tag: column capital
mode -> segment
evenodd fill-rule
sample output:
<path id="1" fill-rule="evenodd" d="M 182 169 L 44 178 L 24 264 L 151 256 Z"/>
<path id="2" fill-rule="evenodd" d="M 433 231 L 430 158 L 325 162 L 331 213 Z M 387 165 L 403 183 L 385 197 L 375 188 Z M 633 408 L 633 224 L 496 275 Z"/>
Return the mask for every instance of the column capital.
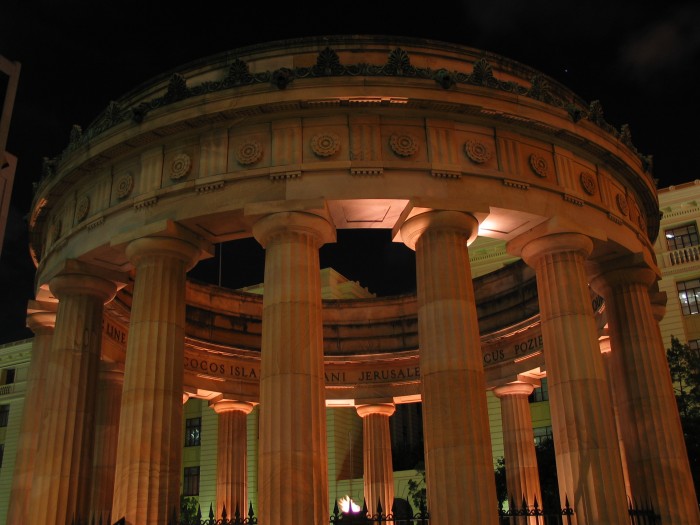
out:
<path id="1" fill-rule="evenodd" d="M 648 288 L 656 282 L 657 276 L 655 272 L 649 267 L 635 266 L 637 267 L 621 267 L 608 270 L 602 270 L 589 280 L 594 291 L 604 296 L 614 287 L 621 286 L 642 285 Z"/>
<path id="2" fill-rule="evenodd" d="M 540 257 L 548 254 L 566 252 L 573 252 L 580 253 L 584 259 L 590 255 L 593 249 L 593 242 L 590 237 L 580 233 L 574 232 L 568 232 L 566 233 L 553 233 L 542 236 L 529 241 L 521 247 L 520 254 L 522 258 L 529 266 L 533 266 Z"/>
<path id="3" fill-rule="evenodd" d="M 467 245 L 471 244 L 478 234 L 478 230 L 479 224 L 477 219 L 471 214 L 459 211 L 438 210 L 418 214 L 409 218 L 400 226 L 401 238 L 406 246 L 414 250 L 417 242 L 424 232 L 430 229 L 434 229 L 458 231 L 465 235 Z"/>
<path id="4" fill-rule="evenodd" d="M 517 395 L 527 397 L 533 392 L 535 387 L 530 383 L 520 381 L 517 381 L 502 385 L 492 389 L 497 398 L 502 398 L 506 396 L 515 396 Z"/>
<path id="5" fill-rule="evenodd" d="M 226 399 L 221 399 L 217 400 L 209 401 L 209 406 L 218 414 L 238 411 L 246 415 L 251 413 L 254 407 L 253 403 L 242 401 Z"/>
<path id="6" fill-rule="evenodd" d="M 360 405 L 356 407 L 357 412 L 359 416 L 363 418 L 367 416 L 372 414 L 383 415 L 389 417 L 394 414 L 396 409 L 394 404 L 378 404 Z"/>
<path id="7" fill-rule="evenodd" d="M 185 263 L 188 270 L 190 269 L 198 262 L 202 255 L 202 250 L 200 245 L 192 243 L 189 239 L 161 236 L 146 236 L 134 240 L 129 243 L 126 248 L 126 256 L 136 267 L 144 257 L 159 256 L 179 260 Z"/>
<path id="8" fill-rule="evenodd" d="M 668 298 L 667 292 L 662 292 L 658 290 L 658 286 L 652 288 L 649 293 L 653 315 L 656 321 L 660 322 L 665 316 Z"/>
<path id="9" fill-rule="evenodd" d="M 106 276 L 101 275 L 80 269 L 73 269 L 57 275 L 52 278 L 49 283 L 49 287 L 52 294 L 60 300 L 66 296 L 77 295 L 84 295 L 96 297 L 103 303 L 107 303 L 113 299 L 118 289 L 117 283 Z"/>
<path id="10" fill-rule="evenodd" d="M 55 327 L 57 310 L 57 303 L 53 303 L 31 300 L 28 301 L 26 325 L 34 334 L 48 333 L 52 333 Z"/>
<path id="11" fill-rule="evenodd" d="M 317 248 L 327 243 L 336 242 L 336 230 L 334 225 L 325 218 L 313 213 L 294 211 L 282 211 L 264 216 L 255 223 L 252 228 L 255 239 L 265 248 L 272 239 L 279 235 L 291 232 L 305 233 L 315 239 Z"/>

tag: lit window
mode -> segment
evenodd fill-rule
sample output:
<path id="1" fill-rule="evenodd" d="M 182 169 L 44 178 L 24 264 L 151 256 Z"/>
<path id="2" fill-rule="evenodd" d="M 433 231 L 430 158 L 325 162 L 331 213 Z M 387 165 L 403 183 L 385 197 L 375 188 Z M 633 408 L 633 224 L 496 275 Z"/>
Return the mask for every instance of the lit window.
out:
<path id="1" fill-rule="evenodd" d="M 200 472 L 200 466 L 194 467 L 188 467 L 184 468 L 183 493 L 184 496 L 196 496 L 199 494 Z"/>
<path id="2" fill-rule="evenodd" d="M 700 313 L 700 279 L 692 279 L 694 280 L 685 281 L 676 283 L 678 292 L 679 299 L 682 311 L 684 315 L 690 315 Z"/>
<path id="3" fill-rule="evenodd" d="M 185 447 L 198 446 L 201 444 L 201 418 L 197 417 L 198 418 L 192 418 L 186 419 L 185 432 Z"/>
<path id="4" fill-rule="evenodd" d="M 665 235 L 669 252 L 685 247 L 696 246 L 700 244 L 700 239 L 695 222 L 694 223 L 665 230 Z"/>
<path id="5" fill-rule="evenodd" d="M 0 405 L 0 427 L 7 427 L 8 423 L 10 406 L 8 405 Z"/>

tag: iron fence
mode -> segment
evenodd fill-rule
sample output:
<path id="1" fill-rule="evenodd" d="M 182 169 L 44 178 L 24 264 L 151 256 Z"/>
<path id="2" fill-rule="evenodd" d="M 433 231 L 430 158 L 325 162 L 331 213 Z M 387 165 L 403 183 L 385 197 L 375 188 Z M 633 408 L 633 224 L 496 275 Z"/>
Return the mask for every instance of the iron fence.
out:
<path id="1" fill-rule="evenodd" d="M 511 497 L 508 509 L 504 509 L 501 503 L 498 508 L 499 525 L 571 525 L 574 511 L 566 497 L 563 508 L 542 509 L 536 499 L 531 507 L 524 499 L 519 507 Z M 398 512 L 394 506 L 389 514 L 384 512 L 380 501 L 375 512 L 370 514 L 365 503 L 361 511 L 355 512 L 341 512 L 336 501 L 332 514 L 329 518 L 329 525 L 375 525 L 385 523 L 392 525 L 430 525 L 430 516 L 423 504 L 416 514 Z M 174 514 L 166 525 L 257 525 L 259 519 L 255 516 L 251 502 L 246 515 L 242 515 L 237 505 L 233 515 L 229 517 L 225 505 L 220 517 L 216 517 L 211 504 L 207 517 L 203 517 L 200 506 L 196 516 L 189 517 L 184 514 L 179 517 Z M 631 525 L 660 525 L 662 520 L 651 504 L 634 504 L 630 501 L 627 506 Z M 73 519 L 70 525 L 109 525 L 112 521 L 101 517 L 90 520 Z M 126 520 L 122 517 L 112 525 L 126 525 Z"/>
<path id="2" fill-rule="evenodd" d="M 429 525 L 429 514 L 426 508 L 422 504 L 417 514 L 399 512 L 395 506 L 392 506 L 391 513 L 385 514 L 380 500 L 378 503 L 375 513 L 370 513 L 365 502 L 361 511 L 355 512 L 341 512 L 336 501 L 333 511 L 329 521 L 330 525 L 365 525 L 387 523 L 394 525 Z"/>
<path id="3" fill-rule="evenodd" d="M 524 497 L 520 506 L 516 505 L 514 498 L 511 497 L 508 509 L 503 509 L 502 502 L 499 502 L 498 512 L 500 525 L 570 525 L 574 511 L 566 497 L 563 508 L 545 509 L 540 507 L 536 497 L 532 506 L 529 506 Z"/>

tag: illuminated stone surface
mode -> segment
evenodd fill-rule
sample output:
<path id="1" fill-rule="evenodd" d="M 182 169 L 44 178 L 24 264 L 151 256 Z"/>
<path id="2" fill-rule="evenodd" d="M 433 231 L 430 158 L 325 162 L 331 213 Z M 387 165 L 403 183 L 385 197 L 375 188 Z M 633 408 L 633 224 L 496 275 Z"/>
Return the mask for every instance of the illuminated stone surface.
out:
<path id="1" fill-rule="evenodd" d="M 657 277 L 649 268 L 633 267 L 629 262 L 621 268 L 610 270 L 610 266 L 591 283 L 605 298 L 609 321 L 611 344 L 610 361 L 622 439 L 624 443 L 631 491 L 638 499 L 650 502 L 661 516 L 662 522 L 675 524 L 700 523 L 700 511 L 693 498 L 693 481 L 684 444 L 684 440 L 665 353 L 658 325 L 655 321 L 648 289 Z M 648 425 L 639 425 L 644 421 L 654 422 Z"/>
<path id="2" fill-rule="evenodd" d="M 528 397 L 534 389 L 532 384 L 520 382 L 514 382 L 495 388 L 494 393 L 501 401 L 506 470 L 506 483 L 509 496 L 519 506 L 524 500 L 531 509 L 536 501 L 541 509 L 542 501 L 536 453 L 534 445 L 534 437 Z"/>
<path id="3" fill-rule="evenodd" d="M 483 368 L 478 325 L 466 242 L 474 237 L 479 224 L 472 215 L 449 211 L 437 211 L 416 215 L 402 225 L 402 236 L 409 246 L 415 248 L 417 260 L 418 311 L 427 491 L 430 504 L 431 519 L 441 523 L 457 523 L 467 514 L 480 524 L 497 523 L 497 515 L 493 509 L 496 498 L 486 400 L 486 386 Z"/>
<path id="4" fill-rule="evenodd" d="M 7 520 L 8 523 L 18 523 L 30 514 L 29 500 L 41 426 L 42 407 L 45 402 L 45 388 L 48 372 L 48 365 L 56 319 L 56 304 L 30 301 L 28 306 L 27 325 L 34 333 L 31 363 L 27 378 L 27 393 L 20 432 Z"/>
<path id="5" fill-rule="evenodd" d="M 584 266 L 584 262 L 594 245 L 590 238 L 576 233 L 555 233 L 537 236 L 538 232 L 533 232 L 522 249 L 522 258 L 536 270 L 543 338 L 547 348 L 546 359 L 553 433 L 554 437 L 560 497 L 567 497 L 575 510 L 575 521 L 580 523 L 621 524 L 627 520 L 625 487 L 613 411 L 598 341 Z"/>
<path id="6" fill-rule="evenodd" d="M 211 403 L 212 407 L 218 415 L 217 468 L 216 495 L 217 500 L 216 511 L 216 516 L 221 517 L 225 506 L 228 518 L 233 520 L 237 507 L 242 517 L 246 514 L 248 509 L 247 480 L 247 426 L 246 417 L 254 408 L 252 404 L 233 400 L 222 399 Z"/>
<path id="7" fill-rule="evenodd" d="M 478 524 L 495 522 L 495 497 L 484 391 L 517 379 L 549 379 L 561 487 L 583 522 L 624 523 L 628 518 L 611 402 L 596 338 L 605 335 L 605 312 L 592 313 L 583 260 L 592 265 L 636 254 L 656 273 L 652 245 L 659 228 L 658 199 L 648 160 L 603 119 L 600 104 L 587 105 L 562 86 L 526 66 L 482 51 L 440 42 L 357 36 L 302 39 L 253 46 L 195 62 L 114 102 L 51 166 L 38 188 L 29 216 L 30 250 L 37 265 L 37 300 L 69 260 L 115 272 L 133 272 L 135 283 L 121 291 L 99 320 L 75 321 L 72 330 L 94 329 L 103 320 L 102 360 L 126 363 L 112 520 L 125 516 L 129 525 L 156 525 L 177 506 L 183 393 L 208 401 L 220 396 L 260 405 L 259 513 L 266 525 L 324 522 L 328 514 L 323 401 L 336 406 L 423 401 L 431 510 L 434 520 L 459 523 L 467 512 Z M 419 295 L 320 302 L 318 248 L 340 228 L 380 228 L 392 230 L 392 240 L 417 246 Z M 266 246 L 265 298 L 185 280 L 186 269 L 212 250 L 210 245 L 254 236 Z M 635 322 L 654 332 L 655 320 L 635 306 Z M 51 508 L 74 509 L 73 495 L 54 499 Z M 667 472 L 666 459 L 638 452 L 658 470 Z M 46 490 L 47 472 L 35 470 L 37 493 Z M 585 248 L 569 246 L 570 234 L 587 239 Z M 469 254 L 478 264 L 478 282 L 472 285 Z M 523 246 L 536 272 L 517 261 Z M 537 230 L 552 234 L 535 249 Z M 465 510 L 464 493 L 476 504 Z M 645 483 L 659 483 L 651 473 Z"/>
<path id="8" fill-rule="evenodd" d="M 75 516 L 88 515 L 94 438 L 95 400 L 100 351 L 100 335 L 104 303 L 112 299 L 117 289 L 112 274 L 69 260 L 62 272 L 52 278 L 50 282 L 51 291 L 59 300 L 55 329 L 51 346 L 41 414 L 40 431 L 30 497 L 30 509 L 42 508 L 49 523 L 62 524 L 69 522 Z"/>
<path id="9" fill-rule="evenodd" d="M 379 503 L 381 503 L 382 513 L 386 515 L 391 514 L 394 497 L 394 487 L 389 418 L 395 411 L 395 407 L 391 404 L 376 404 L 374 405 L 361 405 L 357 407 L 357 412 L 363 420 L 363 460 L 364 498 L 368 511 L 372 514 L 377 513 Z"/>
<path id="10" fill-rule="evenodd" d="M 282 523 L 286 521 L 301 525 L 316 525 L 329 519 L 325 407 L 325 391 L 320 273 L 318 249 L 326 242 L 335 240 L 335 229 L 327 220 L 319 216 L 300 212 L 280 212 L 265 216 L 254 225 L 253 230 L 256 238 L 266 250 L 260 385 L 260 429 L 258 494 L 260 521 L 266 523 Z"/>

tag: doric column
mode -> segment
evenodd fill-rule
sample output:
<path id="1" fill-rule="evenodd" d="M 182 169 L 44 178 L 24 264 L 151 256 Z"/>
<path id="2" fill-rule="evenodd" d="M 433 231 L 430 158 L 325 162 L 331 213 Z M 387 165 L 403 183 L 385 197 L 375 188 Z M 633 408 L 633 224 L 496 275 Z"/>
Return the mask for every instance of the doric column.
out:
<path id="1" fill-rule="evenodd" d="M 612 371 L 610 355 L 611 346 L 609 337 L 603 337 L 599 339 L 599 345 L 603 359 L 604 367 L 608 384 L 615 422 L 618 440 L 618 444 L 623 472 L 623 476 L 625 484 L 625 492 L 629 500 L 631 497 L 631 492 L 629 480 L 629 474 L 627 466 L 626 455 L 625 449 L 620 427 L 619 411 L 616 399 L 614 383 L 615 380 Z"/>
<path id="2" fill-rule="evenodd" d="M 182 231 L 176 231 L 172 237 L 150 236 L 137 239 L 128 244 L 126 254 L 136 269 L 126 357 L 119 430 L 112 521 L 125 517 L 127 525 L 156 525 L 164 523 L 179 511 L 180 474 L 182 454 L 183 372 L 185 321 L 185 273 L 196 263 L 201 253 L 199 239 Z"/>
<path id="3" fill-rule="evenodd" d="M 363 420 L 363 455 L 364 477 L 364 500 L 371 515 L 377 513 L 378 503 L 381 502 L 382 512 L 387 515 L 391 513 L 394 499 L 394 489 L 391 440 L 389 424 L 389 418 L 395 411 L 395 406 L 391 404 L 371 404 L 356 407 L 357 413 Z"/>
<path id="4" fill-rule="evenodd" d="M 39 440 L 30 500 L 30 509 L 41 509 L 47 523 L 64 525 L 74 518 L 88 519 L 94 433 L 96 386 L 99 367 L 103 305 L 114 297 L 117 287 L 108 273 L 76 261 L 68 261 L 61 273 L 51 279 L 49 284 L 52 294 L 59 299 L 55 330 L 51 347 L 42 410 Z"/>
<path id="5" fill-rule="evenodd" d="M 99 382 L 99 391 L 97 397 L 97 403 L 95 431 L 95 446 L 93 458 L 93 478 L 91 496 L 91 517 L 98 521 L 102 519 L 104 523 L 111 523 L 110 518 L 113 500 L 117 445 L 124 373 L 122 364 L 104 362 L 100 363 Z"/>
<path id="6" fill-rule="evenodd" d="M 29 501 L 40 430 L 41 419 L 49 357 L 56 319 L 56 304 L 30 300 L 28 306 L 27 326 L 34 332 L 31 355 L 31 359 L 26 382 L 26 394 L 17 448 L 17 453 L 13 475 L 7 523 L 25 523 L 34 513 L 30 512 Z"/>
<path id="7" fill-rule="evenodd" d="M 216 516 L 221 517 L 225 505 L 228 517 L 233 517 L 237 507 L 243 517 L 247 513 L 248 507 L 247 484 L 247 416 L 254 408 L 252 404 L 247 402 L 222 399 L 209 403 L 218 415 L 217 466 L 216 498 L 217 504 Z"/>
<path id="8" fill-rule="evenodd" d="M 260 391 L 260 427 L 258 496 L 260 523 L 275 525 L 290 523 L 297 525 L 317 525 L 328 522 L 328 488 L 321 292 L 320 281 L 319 246 L 335 239 L 335 228 L 320 216 L 299 212 L 281 212 L 264 217 L 254 225 L 253 233 L 266 251 L 265 264 Z"/>
<path id="9" fill-rule="evenodd" d="M 534 389 L 532 384 L 517 381 L 494 388 L 494 394 L 500 399 L 503 431 L 507 488 L 510 496 L 518 506 L 525 500 L 528 506 L 532 507 L 536 499 L 541 508 L 542 502 L 536 453 L 534 443 L 534 436 L 528 397 Z"/>
<path id="10" fill-rule="evenodd" d="M 592 285 L 604 297 L 608 319 L 612 350 L 610 356 L 620 420 L 620 428 L 625 446 L 632 496 L 638 502 L 652 504 L 664 524 L 677 524 L 700 523 L 700 517 L 671 379 L 659 328 L 654 316 L 649 294 L 649 286 L 656 281 L 656 274 L 648 267 L 621 267 L 605 271 L 593 280 Z"/>
<path id="11" fill-rule="evenodd" d="M 496 497 L 487 408 L 486 391 L 479 332 L 467 245 L 477 234 L 478 224 L 475 218 L 465 213 L 448 211 L 436 211 L 418 215 L 408 220 L 400 229 L 404 242 L 416 251 L 419 336 L 424 429 L 424 441 L 429 512 L 435 523 L 455 524 L 464 522 L 465 516 L 475 523 L 492 524 L 497 522 Z"/>
<path id="12" fill-rule="evenodd" d="M 584 262 L 594 246 L 589 237 L 574 233 L 555 233 L 530 240 L 522 249 L 522 257 L 536 272 L 545 357 L 560 495 L 562 499 L 567 497 L 575 512 L 574 520 L 581 524 L 591 523 L 620 525 L 628 522 L 624 483 L 612 407 L 597 337 L 596 328 L 584 266 Z"/>

